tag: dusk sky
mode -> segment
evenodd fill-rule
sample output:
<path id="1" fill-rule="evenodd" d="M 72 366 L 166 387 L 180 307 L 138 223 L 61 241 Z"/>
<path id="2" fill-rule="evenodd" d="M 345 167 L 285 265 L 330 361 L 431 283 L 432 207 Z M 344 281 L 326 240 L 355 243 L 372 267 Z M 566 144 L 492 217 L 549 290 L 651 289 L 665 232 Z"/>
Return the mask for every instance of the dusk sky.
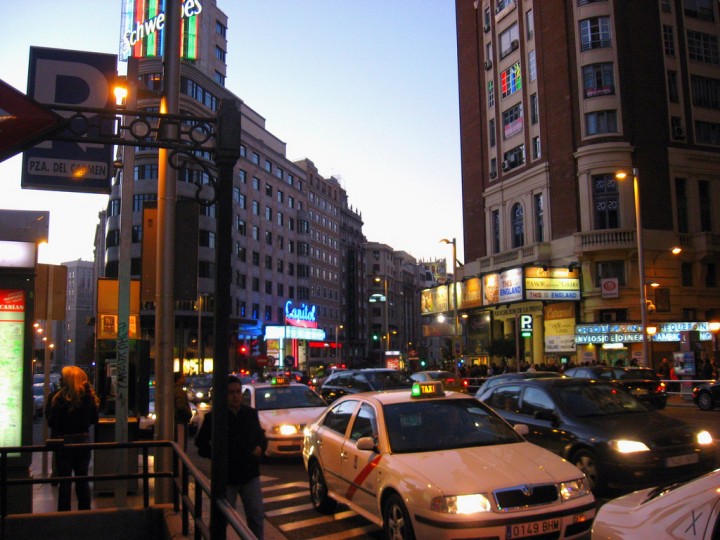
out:
<path id="1" fill-rule="evenodd" d="M 362 213 L 366 238 L 405 251 L 419 259 L 451 258 L 451 248 L 438 242 L 442 238 L 458 238 L 458 258 L 463 261 L 457 71 L 454 3 L 446 1 L 376 0 L 347 1 L 337 0 L 218 0 L 219 7 L 228 15 L 227 88 L 265 118 L 267 130 L 287 143 L 287 157 L 292 160 L 310 158 L 324 177 L 337 176 L 348 193 L 350 204 Z M 30 46 L 37 46 L 118 54 L 121 0 L 74 0 L 70 2 L 39 0 L 29 5 L 17 1 L 4 5 L 0 78 L 24 93 L 27 88 L 27 71 Z M 50 245 L 40 252 L 40 262 L 52 263 L 93 258 L 93 240 L 98 212 L 107 206 L 107 196 L 20 189 L 21 156 L 0 163 L 1 209 L 49 210 L 50 214 Z"/>

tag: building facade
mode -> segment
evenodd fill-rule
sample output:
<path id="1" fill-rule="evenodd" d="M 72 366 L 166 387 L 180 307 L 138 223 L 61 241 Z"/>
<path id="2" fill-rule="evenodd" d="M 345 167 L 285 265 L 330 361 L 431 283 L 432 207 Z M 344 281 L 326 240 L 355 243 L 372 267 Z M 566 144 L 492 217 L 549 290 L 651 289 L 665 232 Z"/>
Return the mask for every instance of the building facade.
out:
<path id="1" fill-rule="evenodd" d="M 720 66 L 718 44 L 720 17 L 717 3 L 709 0 L 642 0 L 630 2 L 607 0 L 567 0 L 559 3 L 524 0 L 456 0 L 461 130 L 465 260 L 464 277 L 482 279 L 483 298 L 470 309 L 471 316 L 492 318 L 485 341 L 515 340 L 515 361 L 632 361 L 654 364 L 663 356 L 694 350 L 700 356 L 711 353 L 713 339 L 707 323 L 719 317 L 718 265 L 720 222 L 711 210 L 720 204 Z M 520 317 L 531 316 L 533 336 L 521 336 Z M 499 286 L 500 296 L 485 295 L 485 287 Z M 642 337 L 651 325 L 658 328 L 658 336 Z M 617 180 L 617 171 L 628 172 L 628 181 Z M 644 339 L 650 342 L 648 358 L 643 358 Z M 641 219 L 636 220 L 635 182 Z M 486 346 L 477 356 L 491 358 Z M 672 247 L 682 247 L 681 253 L 671 254 Z M 648 299 L 643 313 L 642 294 Z"/>

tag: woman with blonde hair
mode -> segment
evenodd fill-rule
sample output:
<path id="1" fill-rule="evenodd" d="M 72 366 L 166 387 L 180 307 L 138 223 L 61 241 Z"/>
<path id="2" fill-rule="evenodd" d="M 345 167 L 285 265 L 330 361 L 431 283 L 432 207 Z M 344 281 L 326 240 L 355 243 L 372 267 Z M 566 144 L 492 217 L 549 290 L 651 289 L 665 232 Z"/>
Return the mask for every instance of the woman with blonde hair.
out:
<path id="1" fill-rule="evenodd" d="M 53 395 L 47 417 L 48 425 L 58 437 L 63 439 L 65 445 L 89 442 L 89 428 L 98 422 L 98 409 L 99 399 L 91 387 L 86 373 L 79 367 L 72 365 L 63 367 L 62 371 L 61 388 Z M 64 446 L 56 452 L 57 471 L 58 477 L 87 476 L 91 457 L 90 449 L 69 448 Z M 77 480 L 75 484 L 79 510 L 89 510 L 91 506 L 90 486 L 88 480 Z M 71 509 L 71 480 L 61 481 L 59 489 L 58 511 L 67 511 Z"/>

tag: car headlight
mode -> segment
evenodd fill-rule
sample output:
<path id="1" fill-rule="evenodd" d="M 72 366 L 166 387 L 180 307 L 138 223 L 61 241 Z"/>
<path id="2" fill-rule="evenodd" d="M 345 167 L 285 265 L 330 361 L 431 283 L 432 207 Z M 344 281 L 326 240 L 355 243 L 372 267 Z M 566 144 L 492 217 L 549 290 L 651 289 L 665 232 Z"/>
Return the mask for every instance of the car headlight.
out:
<path id="1" fill-rule="evenodd" d="M 615 450 L 623 454 L 630 453 L 649 451 L 649 447 L 644 443 L 639 441 L 627 440 L 622 439 L 620 440 L 611 440 L 609 444 Z"/>
<path id="2" fill-rule="evenodd" d="M 708 445 L 713 444 L 713 439 L 711 435 L 708 431 L 703 430 L 696 435 L 698 444 L 703 445 Z"/>
<path id="3" fill-rule="evenodd" d="M 289 436 L 296 435 L 301 432 L 301 427 L 297 425 L 283 424 L 284 425 L 274 426 L 273 429 L 274 433 L 284 436 Z"/>
<path id="4" fill-rule="evenodd" d="M 149 413 L 148 418 L 153 419 L 151 420 L 156 420 L 156 414 L 154 413 Z"/>
<path id="5" fill-rule="evenodd" d="M 433 511 L 451 514 L 471 514 L 491 511 L 490 501 L 485 494 L 468 494 L 470 495 L 447 496 L 441 496 L 433 498 L 431 502 L 431 510 Z"/>
<path id="6" fill-rule="evenodd" d="M 576 480 L 560 483 L 560 493 L 562 501 L 568 501 L 580 497 L 588 495 L 591 492 L 589 482 L 586 477 L 584 477 Z"/>

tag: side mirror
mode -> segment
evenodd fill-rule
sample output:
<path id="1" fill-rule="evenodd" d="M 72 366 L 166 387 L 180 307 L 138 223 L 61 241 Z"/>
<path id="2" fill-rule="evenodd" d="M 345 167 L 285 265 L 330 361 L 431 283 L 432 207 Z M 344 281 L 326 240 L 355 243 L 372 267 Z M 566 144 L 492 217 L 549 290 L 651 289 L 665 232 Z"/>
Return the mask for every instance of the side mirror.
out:
<path id="1" fill-rule="evenodd" d="M 374 438 L 369 436 L 365 436 L 358 439 L 357 444 L 357 449 L 367 451 L 372 451 L 376 450 L 376 446 Z"/>
<path id="2" fill-rule="evenodd" d="M 529 427 L 525 424 L 515 424 L 514 426 L 513 424 L 513 429 L 520 435 L 524 436 L 528 435 L 529 431 Z"/>

